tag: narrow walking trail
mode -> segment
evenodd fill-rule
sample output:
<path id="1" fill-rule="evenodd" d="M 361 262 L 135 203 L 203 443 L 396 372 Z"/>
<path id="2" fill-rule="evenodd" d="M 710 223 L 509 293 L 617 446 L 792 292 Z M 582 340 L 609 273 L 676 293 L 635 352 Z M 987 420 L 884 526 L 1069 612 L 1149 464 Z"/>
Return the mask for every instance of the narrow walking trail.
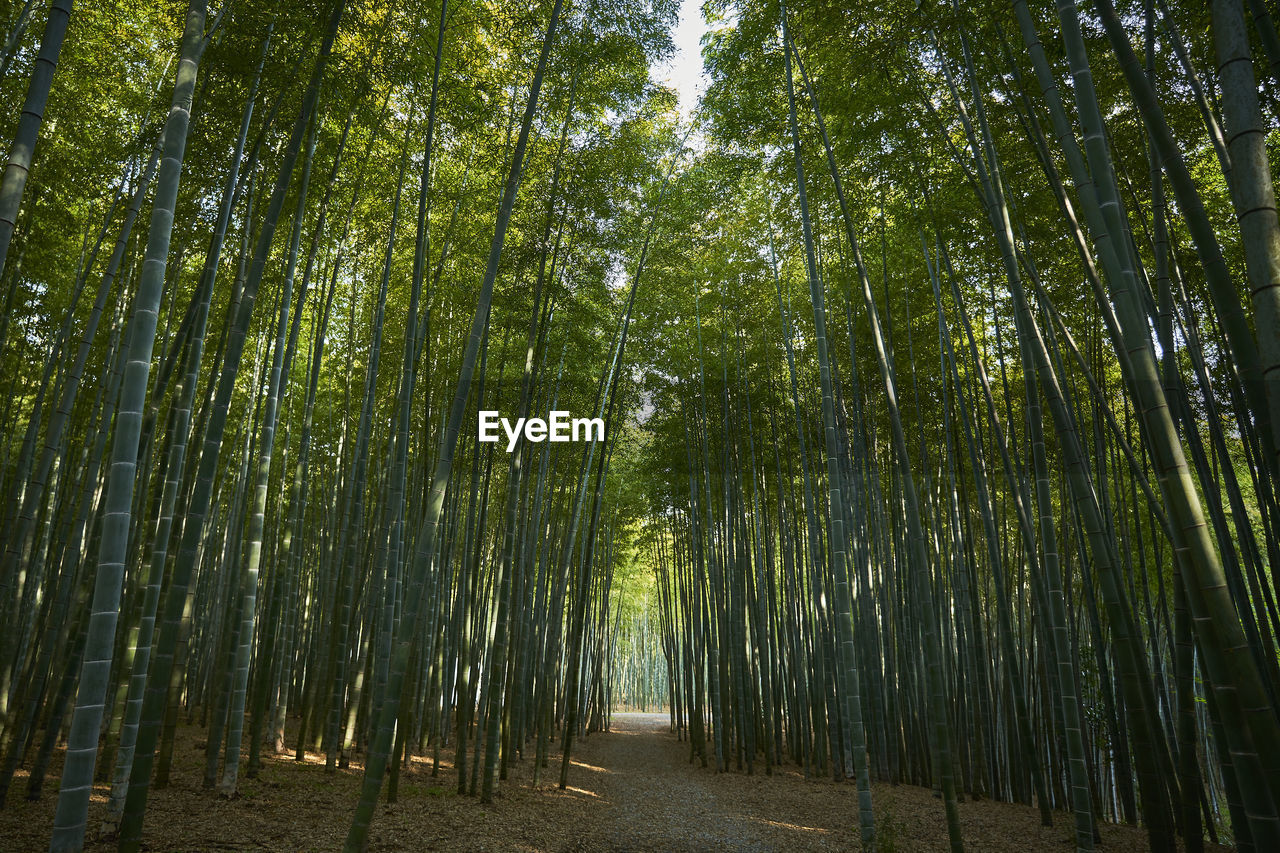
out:
<path id="1" fill-rule="evenodd" d="M 760 786 L 740 776 L 737 784 L 715 784 L 720 781 L 714 774 L 696 773 L 688 761 L 688 744 L 677 741 L 669 732 L 669 718 L 664 715 L 620 713 L 614 715 L 609 734 L 589 739 L 589 749 L 583 749 L 584 760 L 575 762 L 575 774 L 607 803 L 593 832 L 579 840 L 579 848 L 625 851 L 673 850 L 717 850 L 762 851 L 776 849 L 783 840 L 777 832 L 830 834 L 828 830 L 773 821 L 744 808 L 742 792 Z M 589 755 L 596 763 L 585 763 Z"/>

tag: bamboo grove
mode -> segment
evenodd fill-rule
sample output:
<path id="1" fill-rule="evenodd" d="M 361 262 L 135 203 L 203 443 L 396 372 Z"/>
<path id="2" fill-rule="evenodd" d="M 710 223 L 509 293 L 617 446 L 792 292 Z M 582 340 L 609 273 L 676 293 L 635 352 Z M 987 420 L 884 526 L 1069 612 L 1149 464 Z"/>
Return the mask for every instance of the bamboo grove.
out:
<path id="1" fill-rule="evenodd" d="M 229 796 L 272 755 L 362 774 L 345 848 L 366 850 L 379 799 L 396 799 L 403 767 L 417 766 L 490 803 L 516 761 L 532 765 L 535 783 L 569 785 L 575 739 L 608 728 L 612 708 L 666 711 L 693 764 L 723 772 L 768 773 L 783 764 L 848 783 L 848 820 L 871 850 L 883 828 L 875 791 L 885 783 L 933 787 L 953 851 L 964 849 L 964 804 L 987 798 L 1027 804 L 1091 851 L 1101 822 L 1141 823 L 1153 848 L 1280 850 L 1280 496 L 1280 237 L 1270 165 L 1280 117 L 1280 39 L 1265 0 L 931 2 L 706 2 L 706 91 L 690 120 L 650 71 L 671 53 L 671 0 L 226 2 L 12 2 L 1 7 L 0 136 L 9 142 L 0 193 L 3 538 L 0 595 L 0 798 L 54 799 L 50 850 L 77 850 L 98 837 L 141 850 L 149 792 L 170 786 L 181 732 L 202 730 L 208 796 Z M 599 442 L 482 442 L 479 411 L 519 418 L 565 410 L 606 423 Z"/>

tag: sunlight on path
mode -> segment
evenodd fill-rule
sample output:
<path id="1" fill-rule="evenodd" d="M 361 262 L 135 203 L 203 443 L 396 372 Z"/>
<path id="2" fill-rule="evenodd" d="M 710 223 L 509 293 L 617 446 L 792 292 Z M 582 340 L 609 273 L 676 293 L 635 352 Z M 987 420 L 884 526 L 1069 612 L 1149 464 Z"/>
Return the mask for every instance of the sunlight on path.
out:
<path id="1" fill-rule="evenodd" d="M 737 786 L 720 784 L 722 778 L 688 763 L 688 744 L 676 740 L 669 727 L 669 715 L 661 713 L 614 712 L 609 734 L 588 738 L 591 768 L 606 771 L 591 778 L 592 787 L 609 804 L 593 834 L 581 844 L 584 849 L 608 849 L 621 851 L 676 850 L 716 850 L 759 851 L 780 849 L 770 830 L 796 831 L 802 826 L 747 816 L 732 789 Z"/>

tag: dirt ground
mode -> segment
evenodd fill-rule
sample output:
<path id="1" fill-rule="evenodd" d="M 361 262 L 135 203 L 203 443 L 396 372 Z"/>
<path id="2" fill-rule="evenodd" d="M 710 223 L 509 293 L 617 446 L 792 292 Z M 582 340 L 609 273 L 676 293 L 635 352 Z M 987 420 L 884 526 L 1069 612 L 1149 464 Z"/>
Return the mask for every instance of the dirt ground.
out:
<path id="1" fill-rule="evenodd" d="M 610 733 L 590 735 L 576 749 L 567 791 L 558 790 L 558 760 L 544 772 L 538 788 L 532 788 L 532 760 L 514 763 L 492 806 L 458 794 L 452 765 L 443 759 L 439 776 L 433 778 L 429 758 L 418 758 L 402 775 L 399 802 L 380 806 L 372 828 L 371 851 L 542 851 L 546 853 L 744 851 L 858 850 L 855 789 L 852 784 L 804 780 L 797 768 L 783 767 L 771 776 L 716 772 L 688 762 L 688 744 L 677 741 L 663 715 L 616 714 Z M 151 795 L 145 831 L 147 851 L 319 851 L 340 849 L 356 800 L 361 771 L 357 765 L 326 775 L 320 755 L 298 764 L 290 756 L 267 756 L 257 779 L 242 779 L 238 796 L 229 800 L 201 787 L 204 758 L 204 731 L 193 727 L 180 732 L 171 787 Z M 1072 851 L 1073 835 L 1070 815 L 1058 813 L 1053 828 L 1043 828 L 1033 807 L 983 801 L 960 803 L 967 851 Z M 921 787 L 876 785 L 872 792 L 882 851 L 947 851 L 942 803 Z M 25 801 L 25 774 L 15 780 L 8 807 L 0 813 L 0 850 L 37 853 L 47 849 L 61 761 L 52 768 L 42 802 Z M 1146 835 L 1140 828 L 1102 826 L 1103 851 L 1146 851 Z M 89 826 L 97 827 L 107 788 L 96 787 Z M 87 851 L 115 850 L 112 841 L 91 838 Z"/>

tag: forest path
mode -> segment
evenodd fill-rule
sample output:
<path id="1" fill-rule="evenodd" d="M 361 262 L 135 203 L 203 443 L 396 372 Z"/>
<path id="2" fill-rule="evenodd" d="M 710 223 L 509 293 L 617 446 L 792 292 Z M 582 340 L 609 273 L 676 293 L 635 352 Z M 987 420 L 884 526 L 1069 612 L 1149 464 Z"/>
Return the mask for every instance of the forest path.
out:
<path id="1" fill-rule="evenodd" d="M 747 812 L 732 786 L 715 784 L 717 777 L 688 762 L 689 744 L 677 740 L 671 731 L 667 714 L 613 713 L 609 733 L 587 738 L 571 771 L 571 787 L 581 786 L 605 801 L 592 832 L 580 842 L 581 849 L 606 849 L 619 851 L 702 850 L 765 851 L 779 848 L 778 840 L 767 830 L 772 822 Z"/>

